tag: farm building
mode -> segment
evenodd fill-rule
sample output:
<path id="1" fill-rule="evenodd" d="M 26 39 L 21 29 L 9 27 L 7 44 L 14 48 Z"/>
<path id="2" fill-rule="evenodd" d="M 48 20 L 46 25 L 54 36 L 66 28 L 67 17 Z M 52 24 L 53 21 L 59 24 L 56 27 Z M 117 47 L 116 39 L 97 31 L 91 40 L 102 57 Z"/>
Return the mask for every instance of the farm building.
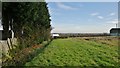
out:
<path id="1" fill-rule="evenodd" d="M 52 34 L 52 38 L 58 38 L 59 36 L 59 34 Z"/>
<path id="2" fill-rule="evenodd" d="M 110 31 L 110 35 L 113 36 L 120 36 L 120 28 L 112 28 Z"/>

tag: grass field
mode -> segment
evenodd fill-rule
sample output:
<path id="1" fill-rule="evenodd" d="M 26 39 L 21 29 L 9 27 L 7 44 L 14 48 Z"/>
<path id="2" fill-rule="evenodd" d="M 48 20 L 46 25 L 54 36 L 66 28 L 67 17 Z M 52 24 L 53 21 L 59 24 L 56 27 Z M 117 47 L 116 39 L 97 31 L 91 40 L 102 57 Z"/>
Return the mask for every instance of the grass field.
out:
<path id="1" fill-rule="evenodd" d="M 118 39 L 113 37 L 112 38 L 110 37 L 95 37 L 97 38 L 91 37 L 84 37 L 82 38 L 75 38 L 59 39 L 55 39 L 47 46 L 49 47 L 46 47 L 44 51 L 37 56 L 29 62 L 26 63 L 25 66 L 116 66 L 118 63 Z"/>

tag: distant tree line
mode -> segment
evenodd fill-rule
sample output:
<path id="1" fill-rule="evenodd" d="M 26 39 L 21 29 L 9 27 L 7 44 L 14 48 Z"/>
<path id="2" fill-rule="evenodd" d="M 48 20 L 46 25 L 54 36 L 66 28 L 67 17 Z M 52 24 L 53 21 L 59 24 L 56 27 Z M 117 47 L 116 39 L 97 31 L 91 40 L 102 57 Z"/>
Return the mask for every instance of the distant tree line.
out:
<path id="1" fill-rule="evenodd" d="M 4 28 L 3 32 L 6 36 L 6 39 L 9 35 L 9 26 L 14 32 L 15 36 L 18 40 L 20 47 L 21 48 L 29 47 L 30 46 L 36 44 L 43 43 L 41 42 L 50 40 L 50 33 L 51 29 L 50 20 L 51 22 L 50 17 L 50 15 L 48 10 L 47 3 L 45 2 L 3 2 L 2 5 L 2 20 L 3 30 Z"/>
<path id="2" fill-rule="evenodd" d="M 110 36 L 110 34 L 108 33 L 52 33 L 54 34 L 58 34 L 60 35 L 56 38 L 62 38 L 75 37 L 93 37 L 106 36 Z"/>

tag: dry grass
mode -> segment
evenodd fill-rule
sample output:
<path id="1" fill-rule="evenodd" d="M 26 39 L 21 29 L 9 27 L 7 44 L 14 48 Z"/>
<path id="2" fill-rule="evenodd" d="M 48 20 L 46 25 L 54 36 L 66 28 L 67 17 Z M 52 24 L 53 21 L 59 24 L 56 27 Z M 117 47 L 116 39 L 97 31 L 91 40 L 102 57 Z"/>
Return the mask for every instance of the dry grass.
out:
<path id="1" fill-rule="evenodd" d="M 108 36 L 104 37 L 79 37 L 79 39 L 90 41 L 94 41 L 95 42 L 109 45 L 114 46 L 118 46 L 119 44 L 120 37 Z M 78 39 L 78 38 L 77 37 L 77 39 Z"/>

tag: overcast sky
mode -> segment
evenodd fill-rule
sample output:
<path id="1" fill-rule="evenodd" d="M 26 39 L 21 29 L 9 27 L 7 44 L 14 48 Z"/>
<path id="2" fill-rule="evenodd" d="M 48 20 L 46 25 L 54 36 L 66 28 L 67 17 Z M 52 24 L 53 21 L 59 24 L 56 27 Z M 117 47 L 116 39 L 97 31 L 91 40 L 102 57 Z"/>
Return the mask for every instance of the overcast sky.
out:
<path id="1" fill-rule="evenodd" d="M 51 17 L 51 23 L 52 27 L 53 27 L 55 28 L 51 31 L 57 33 L 61 32 L 60 33 L 88 33 L 90 32 L 95 33 L 97 32 L 98 33 L 104 33 L 102 32 L 108 33 L 110 29 L 116 26 L 116 23 L 118 23 L 118 3 L 116 2 L 49 2 L 48 5 Z"/>

